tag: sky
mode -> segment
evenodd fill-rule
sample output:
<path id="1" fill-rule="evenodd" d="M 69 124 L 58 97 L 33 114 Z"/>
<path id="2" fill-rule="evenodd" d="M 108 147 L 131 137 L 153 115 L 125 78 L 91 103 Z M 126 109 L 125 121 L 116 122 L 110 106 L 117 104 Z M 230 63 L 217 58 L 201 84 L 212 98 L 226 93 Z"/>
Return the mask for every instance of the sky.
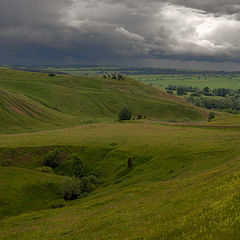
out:
<path id="1" fill-rule="evenodd" d="M 0 64 L 45 64 L 51 65 L 74 64 L 87 64 L 111 66 L 140 66 L 166 68 L 178 68 L 216 70 L 240 70 L 240 0 L 234 0 L 109 0 L 43 0 L 39 1 L 27 0 L 0 0 Z"/>

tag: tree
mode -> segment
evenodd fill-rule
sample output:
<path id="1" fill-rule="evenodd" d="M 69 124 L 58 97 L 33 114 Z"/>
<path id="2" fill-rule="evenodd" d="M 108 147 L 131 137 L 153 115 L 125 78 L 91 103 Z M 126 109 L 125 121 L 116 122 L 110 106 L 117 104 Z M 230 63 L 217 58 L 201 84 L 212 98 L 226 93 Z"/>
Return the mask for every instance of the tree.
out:
<path id="1" fill-rule="evenodd" d="M 70 158 L 72 162 L 72 166 L 73 172 L 75 177 L 81 178 L 84 177 L 85 173 L 85 170 L 83 162 L 79 155 L 75 154 L 72 154 Z"/>
<path id="2" fill-rule="evenodd" d="M 88 193 L 94 190 L 95 188 L 96 187 L 94 183 L 92 183 L 90 178 L 88 177 L 83 177 L 81 180 L 81 187 L 83 192 L 87 192 Z"/>
<path id="3" fill-rule="evenodd" d="M 210 90 L 209 87 L 206 87 L 202 90 L 204 90 L 204 93 L 209 93 Z"/>
<path id="4" fill-rule="evenodd" d="M 65 200 L 73 200 L 79 198 L 82 192 L 83 192 L 82 187 L 82 183 L 80 179 L 75 177 L 64 177 L 61 184 L 61 191 L 62 195 Z"/>
<path id="5" fill-rule="evenodd" d="M 178 87 L 177 90 L 177 95 L 181 96 L 185 94 L 185 89 L 182 87 Z"/>
<path id="6" fill-rule="evenodd" d="M 52 77 L 57 76 L 53 73 L 49 73 L 48 76 Z"/>
<path id="7" fill-rule="evenodd" d="M 132 168 L 133 163 L 132 162 L 132 158 L 129 157 L 128 160 L 128 168 Z"/>
<path id="8" fill-rule="evenodd" d="M 214 112 L 210 112 L 208 115 L 208 119 L 209 123 L 213 118 L 214 120 L 215 116 Z"/>
<path id="9" fill-rule="evenodd" d="M 58 166 L 60 159 L 59 151 L 56 149 L 53 150 L 48 152 L 44 157 L 43 161 L 45 166 L 51 167 L 52 168 L 56 168 Z"/>
<path id="10" fill-rule="evenodd" d="M 131 118 L 131 114 L 129 110 L 125 107 L 119 112 L 118 120 L 119 118 L 119 121 L 124 120 L 130 120 Z"/>

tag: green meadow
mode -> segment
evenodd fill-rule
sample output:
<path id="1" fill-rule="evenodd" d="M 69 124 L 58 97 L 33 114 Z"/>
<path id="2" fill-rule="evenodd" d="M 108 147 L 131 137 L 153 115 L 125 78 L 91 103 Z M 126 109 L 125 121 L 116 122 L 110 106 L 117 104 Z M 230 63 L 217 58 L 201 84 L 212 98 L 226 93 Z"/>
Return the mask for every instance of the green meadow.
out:
<path id="1" fill-rule="evenodd" d="M 204 111 L 200 111 L 193 106 L 185 103 L 176 98 L 156 89 L 140 83 L 135 80 L 127 78 L 123 80 L 114 80 L 110 78 L 104 79 L 102 76 L 98 77 L 90 77 L 84 76 L 80 77 L 60 75 L 53 77 L 43 73 L 34 73 L 0 69 L 0 80 L 1 102 L 0 111 L 1 115 L 0 122 L 0 132 L 32 131 L 65 127 L 76 126 L 80 124 L 95 122 L 108 122 L 116 121 L 120 110 L 127 105 L 135 118 L 139 113 L 149 119 L 154 119 L 180 121 L 202 120 L 206 118 Z"/>
<path id="2" fill-rule="evenodd" d="M 240 213 L 240 148 L 240 115 L 215 112 L 216 118 L 211 122 L 207 122 L 208 111 L 186 103 L 182 100 L 158 89 L 127 78 L 123 81 L 93 77 L 66 76 L 58 75 L 52 78 L 46 74 L 6 70 L 0 70 L 0 124 L 0 140 L 0 239 L 30 239 L 87 239 L 139 239 L 166 239 L 170 240 L 179 239 L 230 239 L 239 239 Z M 87 170 L 96 174 L 99 179 L 99 185 L 94 191 L 79 199 L 65 202 L 64 206 L 57 208 L 51 207 L 51 203 L 61 200 L 61 181 L 67 173 L 68 156 L 76 152 L 83 160 Z M 43 165 L 43 158 L 51 149 L 58 149 L 61 159 L 60 165 L 51 173 L 45 173 L 38 171 Z M 117 122 L 118 111 L 125 106 L 129 107 L 134 118 L 139 114 L 146 115 L 146 119 Z M 131 157 L 133 166 L 129 169 L 128 162 Z"/>
<path id="3" fill-rule="evenodd" d="M 211 89 L 218 88 L 226 88 L 235 90 L 240 88 L 240 73 L 238 72 L 207 71 L 199 70 L 192 70 L 170 69 L 147 68 L 121 67 L 108 67 L 90 66 L 86 67 L 82 66 L 76 66 L 20 66 L 19 65 L 18 69 L 26 70 L 30 70 L 46 72 L 57 72 L 77 76 L 100 76 L 106 74 L 122 74 L 127 76 L 131 78 L 142 82 L 147 84 L 151 84 L 156 87 L 163 89 L 170 85 L 183 86 L 190 86 L 194 87 L 203 88 L 207 86 Z"/>
<path id="4" fill-rule="evenodd" d="M 151 84 L 154 86 L 164 89 L 170 85 L 183 86 L 189 86 L 201 88 L 201 89 L 207 86 L 211 89 L 218 88 L 224 88 L 233 89 L 235 90 L 240 88 L 240 74 L 227 73 L 223 74 L 205 73 L 207 74 L 176 74 L 178 75 L 171 74 L 167 75 L 163 74 L 155 75 L 132 75 L 131 77 L 147 84 Z"/>

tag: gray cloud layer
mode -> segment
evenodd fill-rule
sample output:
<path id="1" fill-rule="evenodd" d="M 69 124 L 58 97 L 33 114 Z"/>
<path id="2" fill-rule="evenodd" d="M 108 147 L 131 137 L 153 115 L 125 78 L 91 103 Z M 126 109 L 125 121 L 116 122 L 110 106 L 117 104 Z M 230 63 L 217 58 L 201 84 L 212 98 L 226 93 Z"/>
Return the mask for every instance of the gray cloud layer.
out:
<path id="1" fill-rule="evenodd" d="M 166 1 L 148 0 L 49 0 L 34 1 L 30 0 L 12 0 L 4 1 L 0 0 L 0 63 L 39 63 L 43 64 L 80 63 L 116 64 L 127 63 L 133 65 L 150 65 L 168 67 L 187 66 L 191 63 L 197 68 L 197 61 L 202 69 L 204 61 L 207 67 L 211 61 L 214 69 L 218 65 L 222 67 L 222 62 L 236 62 L 232 66 L 238 67 L 240 48 L 240 2 L 235 0 L 204 0 L 200 1 L 190 0 L 172 0 Z M 225 65 L 229 68 L 229 63 Z"/>

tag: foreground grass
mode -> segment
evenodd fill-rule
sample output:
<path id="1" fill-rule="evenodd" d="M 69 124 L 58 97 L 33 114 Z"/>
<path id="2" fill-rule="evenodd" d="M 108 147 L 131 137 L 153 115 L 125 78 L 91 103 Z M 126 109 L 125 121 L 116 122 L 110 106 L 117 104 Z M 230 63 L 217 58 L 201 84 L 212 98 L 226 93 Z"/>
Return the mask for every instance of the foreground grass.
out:
<path id="1" fill-rule="evenodd" d="M 0 167 L 0 219 L 4 217 L 14 215 L 18 215 L 24 212 L 27 212 L 35 210 L 39 210 L 48 208 L 48 203 L 56 199 L 61 198 L 61 195 L 59 189 L 59 185 L 62 178 L 59 176 L 47 174 L 42 173 L 19 168 Z"/>
<path id="2" fill-rule="evenodd" d="M 45 146 L 57 146 L 63 149 L 70 146 L 84 156 L 87 166 L 99 174 L 102 184 L 100 188 L 87 197 L 73 202 L 73 206 L 54 210 L 46 210 L 24 214 L 2 220 L 0 224 L 1 239 L 162 239 L 239 239 L 240 212 L 239 207 L 240 202 L 239 187 L 240 181 L 239 148 L 240 140 L 238 128 L 216 127 L 217 123 L 210 123 L 214 126 L 169 126 L 145 121 L 147 122 L 116 124 L 94 124 L 66 129 L 25 134 L 1 135 L 0 144 L 2 149 L 15 149 L 16 153 L 30 146 L 34 149 Z M 127 169 L 126 164 L 128 156 L 132 157 L 134 166 L 132 170 Z M 34 151 L 32 149 L 32 158 L 25 161 L 24 166 L 34 159 Z M 17 163 L 13 157 L 12 166 Z"/>

